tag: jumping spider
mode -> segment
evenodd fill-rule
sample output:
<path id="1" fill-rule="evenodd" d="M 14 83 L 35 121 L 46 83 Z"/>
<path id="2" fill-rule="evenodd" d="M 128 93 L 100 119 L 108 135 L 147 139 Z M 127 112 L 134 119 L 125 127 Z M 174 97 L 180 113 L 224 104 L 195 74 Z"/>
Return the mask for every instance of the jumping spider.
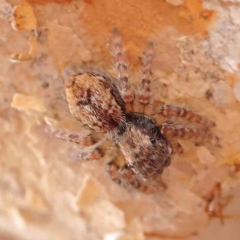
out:
<path id="1" fill-rule="evenodd" d="M 118 80 L 103 72 L 99 72 L 91 70 L 83 70 L 70 74 L 66 74 L 65 82 L 66 96 L 70 112 L 82 125 L 85 125 L 93 131 L 105 133 L 108 139 L 112 140 L 119 148 L 126 161 L 124 167 L 119 167 L 115 159 L 107 164 L 107 170 L 113 180 L 118 183 L 126 182 L 141 191 L 150 193 L 162 190 L 165 186 L 161 179 L 161 174 L 166 167 L 170 165 L 171 161 L 171 155 L 174 153 L 182 153 L 183 149 L 176 139 L 179 138 L 191 139 L 206 135 L 204 130 L 216 125 L 205 117 L 199 115 L 189 110 L 179 107 L 171 105 L 163 105 L 158 108 L 156 116 L 171 119 L 181 118 L 201 125 L 205 128 L 198 129 L 183 127 L 173 122 L 165 121 L 160 124 L 146 112 L 156 103 L 151 95 L 152 66 L 154 55 L 153 43 L 149 42 L 141 60 L 141 67 L 142 81 L 139 88 L 135 93 L 129 81 L 128 76 L 129 68 L 124 56 L 120 33 L 115 29 L 112 35 L 112 42 L 111 47 L 115 62 L 116 71 L 118 75 Z M 80 144 L 83 149 L 93 144 L 91 135 L 83 136 L 77 133 L 68 133 L 64 131 L 52 131 L 59 138 Z M 98 159 L 102 157 L 101 152 L 98 146 L 93 146 L 88 157 L 92 159 Z M 154 185 L 150 185 L 149 182 L 154 182 Z"/>

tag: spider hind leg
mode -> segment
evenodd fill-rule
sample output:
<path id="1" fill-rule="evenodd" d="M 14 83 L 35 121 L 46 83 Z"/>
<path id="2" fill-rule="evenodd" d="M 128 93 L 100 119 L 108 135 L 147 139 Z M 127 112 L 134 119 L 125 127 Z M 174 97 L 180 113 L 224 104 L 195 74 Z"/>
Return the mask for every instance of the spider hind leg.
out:
<path id="1" fill-rule="evenodd" d="M 69 132 L 65 130 L 58 130 L 54 129 L 54 127 L 47 125 L 44 126 L 44 131 L 49 134 L 56 138 L 57 138 L 63 141 L 66 141 L 74 143 L 80 146 L 81 150 L 81 154 L 77 156 L 82 160 L 98 160 L 102 158 L 103 156 L 103 152 L 101 151 L 100 146 L 104 140 L 97 142 L 93 139 L 91 135 L 87 135 L 85 136 L 75 132 Z"/>
<path id="2" fill-rule="evenodd" d="M 142 81 L 139 88 L 138 93 L 138 101 L 141 105 L 146 106 L 150 104 L 152 95 L 151 92 L 151 82 L 153 73 L 152 68 L 153 60 L 154 56 L 154 52 L 153 43 L 151 42 L 149 42 L 147 46 L 147 47 L 143 53 L 141 64 L 141 69 Z"/>

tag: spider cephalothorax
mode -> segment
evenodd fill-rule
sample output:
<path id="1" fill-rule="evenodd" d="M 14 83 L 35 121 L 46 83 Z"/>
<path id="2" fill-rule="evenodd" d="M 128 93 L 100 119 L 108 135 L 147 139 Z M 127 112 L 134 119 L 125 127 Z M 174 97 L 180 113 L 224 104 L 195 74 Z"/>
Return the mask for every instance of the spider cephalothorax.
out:
<path id="1" fill-rule="evenodd" d="M 164 167 L 168 166 L 170 163 L 170 159 L 172 151 L 171 147 L 166 138 L 162 135 L 160 131 L 160 127 L 150 118 L 140 113 L 130 113 L 126 115 L 127 121 L 127 126 L 126 130 L 119 139 L 118 144 L 125 158 L 128 165 L 134 172 L 142 177 L 142 178 L 147 179 L 153 176 L 153 175 L 162 173 Z"/>
<path id="2" fill-rule="evenodd" d="M 65 84 L 67 101 L 71 113 L 80 123 L 95 131 L 103 133 L 118 146 L 127 163 L 120 167 L 114 158 L 107 166 L 107 170 L 114 181 L 118 183 L 126 182 L 139 190 L 146 192 L 155 192 L 165 186 L 161 181 L 160 176 L 166 166 L 170 166 L 172 153 L 182 153 L 183 149 L 177 141 L 178 138 L 190 139 L 207 136 L 206 131 L 215 124 L 206 118 L 191 111 L 177 106 L 169 105 L 163 105 L 158 107 L 158 115 L 167 118 L 173 118 L 174 121 L 167 121 L 159 122 L 146 115 L 145 110 L 151 105 L 155 103 L 151 93 L 152 67 L 153 58 L 154 54 L 152 41 L 149 43 L 146 49 L 143 53 L 141 70 L 142 74 L 142 80 L 138 91 L 134 92 L 133 88 L 128 79 L 128 65 L 125 60 L 123 52 L 123 48 L 119 32 L 115 29 L 113 32 L 112 43 L 112 52 L 115 58 L 116 71 L 118 75 L 117 79 L 103 72 L 99 72 L 91 70 L 82 70 L 66 75 Z M 90 135 L 86 136 L 76 133 L 72 134 L 65 131 L 52 131 L 58 137 L 81 145 L 83 153 L 88 146 L 88 154 L 80 155 L 89 159 L 100 159 L 102 156 L 99 149 L 99 144 L 95 144 Z M 180 126 L 176 121 L 177 118 L 182 118 L 195 123 L 203 125 L 205 130 L 201 133 L 201 128 L 197 129 Z M 155 181 L 154 189 L 147 185 L 150 181 Z M 139 105 L 141 105 L 143 110 L 139 112 Z"/>

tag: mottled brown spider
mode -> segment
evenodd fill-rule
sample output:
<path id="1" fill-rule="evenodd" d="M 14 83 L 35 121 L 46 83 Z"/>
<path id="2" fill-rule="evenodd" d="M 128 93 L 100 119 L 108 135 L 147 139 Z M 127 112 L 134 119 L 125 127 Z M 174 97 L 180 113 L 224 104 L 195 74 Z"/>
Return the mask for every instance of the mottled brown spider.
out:
<path id="1" fill-rule="evenodd" d="M 176 139 L 179 138 L 195 139 L 200 136 L 206 135 L 206 129 L 215 125 L 205 117 L 199 115 L 191 111 L 177 106 L 167 105 L 158 106 L 157 113 L 155 118 L 148 114 L 150 108 L 153 109 L 153 105 L 159 104 L 153 99 L 151 91 L 151 82 L 153 77 L 152 66 L 154 55 L 153 43 L 149 42 L 141 60 L 141 67 L 142 81 L 138 90 L 134 91 L 129 81 L 128 75 L 129 69 L 124 56 L 121 37 L 117 29 L 113 31 L 111 47 L 113 55 L 115 59 L 115 67 L 118 75 L 117 79 L 103 72 L 99 72 L 92 70 L 82 70 L 72 73 L 66 74 L 65 82 L 67 102 L 71 113 L 82 125 L 85 125 L 93 131 L 105 133 L 108 139 L 112 140 L 119 148 L 126 161 L 125 166 L 119 167 L 115 159 L 107 164 L 107 170 L 113 180 L 118 183 L 127 183 L 144 192 L 150 193 L 162 190 L 165 186 L 161 179 L 161 174 L 165 168 L 169 166 L 171 162 L 171 155 L 174 153 L 182 153 L 183 149 Z M 87 136 L 83 136 L 77 133 L 68 133 L 64 131 L 53 131 L 54 135 L 62 139 L 77 143 L 83 148 L 90 147 L 87 155 L 88 159 L 98 159 L 102 157 L 99 145 L 94 143 L 91 135 Z M 203 126 L 200 130 L 181 126 L 168 120 L 177 118 L 182 118 L 188 121 L 197 123 Z M 159 116 L 168 119 L 160 124 L 157 122 Z M 154 182 L 151 186 L 150 182 Z"/>

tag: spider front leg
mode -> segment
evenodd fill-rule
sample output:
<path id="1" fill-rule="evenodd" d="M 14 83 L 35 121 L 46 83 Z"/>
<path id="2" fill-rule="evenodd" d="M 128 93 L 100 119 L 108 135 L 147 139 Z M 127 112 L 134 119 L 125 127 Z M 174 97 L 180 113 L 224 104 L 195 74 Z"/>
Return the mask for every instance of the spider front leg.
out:
<path id="1" fill-rule="evenodd" d="M 174 124 L 169 122 L 165 122 L 160 126 L 161 132 L 161 134 L 165 136 L 171 143 L 172 149 L 173 149 L 173 153 L 177 153 L 179 154 L 183 153 L 183 149 L 182 146 L 175 140 L 180 138 L 183 139 L 190 139 L 196 141 L 200 139 L 203 134 L 202 132 L 196 129 L 174 125 Z"/>
<path id="2" fill-rule="evenodd" d="M 71 142 L 79 145 L 82 150 L 80 155 L 77 157 L 83 160 L 98 160 L 102 158 L 103 154 L 100 148 L 98 147 L 103 143 L 104 139 L 98 142 L 95 142 L 91 135 L 89 135 L 85 136 L 78 133 L 69 132 L 65 130 L 57 130 L 53 128 L 54 127 L 47 125 L 49 126 L 44 126 L 44 131 L 56 138 L 61 139 L 61 140 Z"/>
<path id="3" fill-rule="evenodd" d="M 162 115 L 163 117 L 170 118 L 182 118 L 188 120 L 188 121 L 197 123 L 203 125 L 207 128 L 214 127 L 216 124 L 212 121 L 209 120 L 205 117 L 184 108 L 172 105 L 164 104 L 166 105 L 161 106 L 161 107 L 158 114 Z"/>
<path id="4" fill-rule="evenodd" d="M 171 143 L 170 144 L 174 155 L 175 154 L 182 154 L 184 152 L 183 148 L 176 140 L 172 138 L 171 141 Z"/>
<path id="5" fill-rule="evenodd" d="M 187 139 L 193 140 L 196 146 L 201 145 L 205 142 L 206 142 L 216 147 L 221 147 L 220 143 L 219 142 L 219 138 L 214 134 L 210 132 L 208 128 L 196 129 L 191 128 L 187 127 L 183 127 L 178 125 L 174 125 L 173 123 L 169 122 L 164 122 L 161 126 L 161 132 L 165 137 L 171 141 L 172 141 L 173 152 L 176 153 L 180 153 L 184 152 L 180 144 L 176 142 L 176 138 Z"/>
<path id="6" fill-rule="evenodd" d="M 126 164 L 124 164 L 121 168 L 119 165 L 116 160 L 115 158 L 114 160 L 113 160 L 107 164 L 107 171 L 109 174 L 112 180 L 118 184 L 126 187 L 130 186 L 138 190 L 147 194 L 151 194 L 155 193 L 160 192 L 166 189 L 166 186 L 160 178 L 159 177 L 157 181 L 155 178 L 155 185 L 149 185 L 139 180 L 131 168 Z"/>
<path id="7" fill-rule="evenodd" d="M 186 127 L 178 126 L 168 122 L 163 122 L 165 123 L 161 124 L 161 133 L 168 138 L 176 138 L 189 139 L 193 139 L 198 137 L 200 132 L 198 130 Z"/>
<path id="8" fill-rule="evenodd" d="M 115 59 L 115 63 L 116 71 L 118 75 L 118 79 L 120 80 L 122 87 L 122 95 L 124 100 L 126 104 L 128 104 L 132 105 L 133 102 L 135 97 L 132 89 L 128 79 L 128 64 L 125 60 L 124 53 L 121 36 L 118 30 L 118 29 L 115 28 L 113 31 L 112 38 L 112 53 Z"/>
<path id="9" fill-rule="evenodd" d="M 206 142 L 216 147 L 221 147 L 219 137 L 214 134 L 215 133 L 210 132 L 210 128 L 214 127 L 216 125 L 215 122 L 211 121 L 206 117 L 193 112 L 193 111 L 180 107 L 172 105 L 163 105 L 160 109 L 159 114 L 166 118 L 182 118 L 187 120 L 191 122 L 197 123 L 203 126 L 199 129 L 183 128 L 176 129 L 176 127 L 171 126 L 170 129 L 168 123 L 166 126 L 168 125 L 168 128 L 162 131 L 167 131 L 167 132 L 175 135 L 177 135 L 173 137 L 188 138 L 193 138 L 198 141 L 195 142 L 196 145 L 200 145 L 204 142 Z"/>

